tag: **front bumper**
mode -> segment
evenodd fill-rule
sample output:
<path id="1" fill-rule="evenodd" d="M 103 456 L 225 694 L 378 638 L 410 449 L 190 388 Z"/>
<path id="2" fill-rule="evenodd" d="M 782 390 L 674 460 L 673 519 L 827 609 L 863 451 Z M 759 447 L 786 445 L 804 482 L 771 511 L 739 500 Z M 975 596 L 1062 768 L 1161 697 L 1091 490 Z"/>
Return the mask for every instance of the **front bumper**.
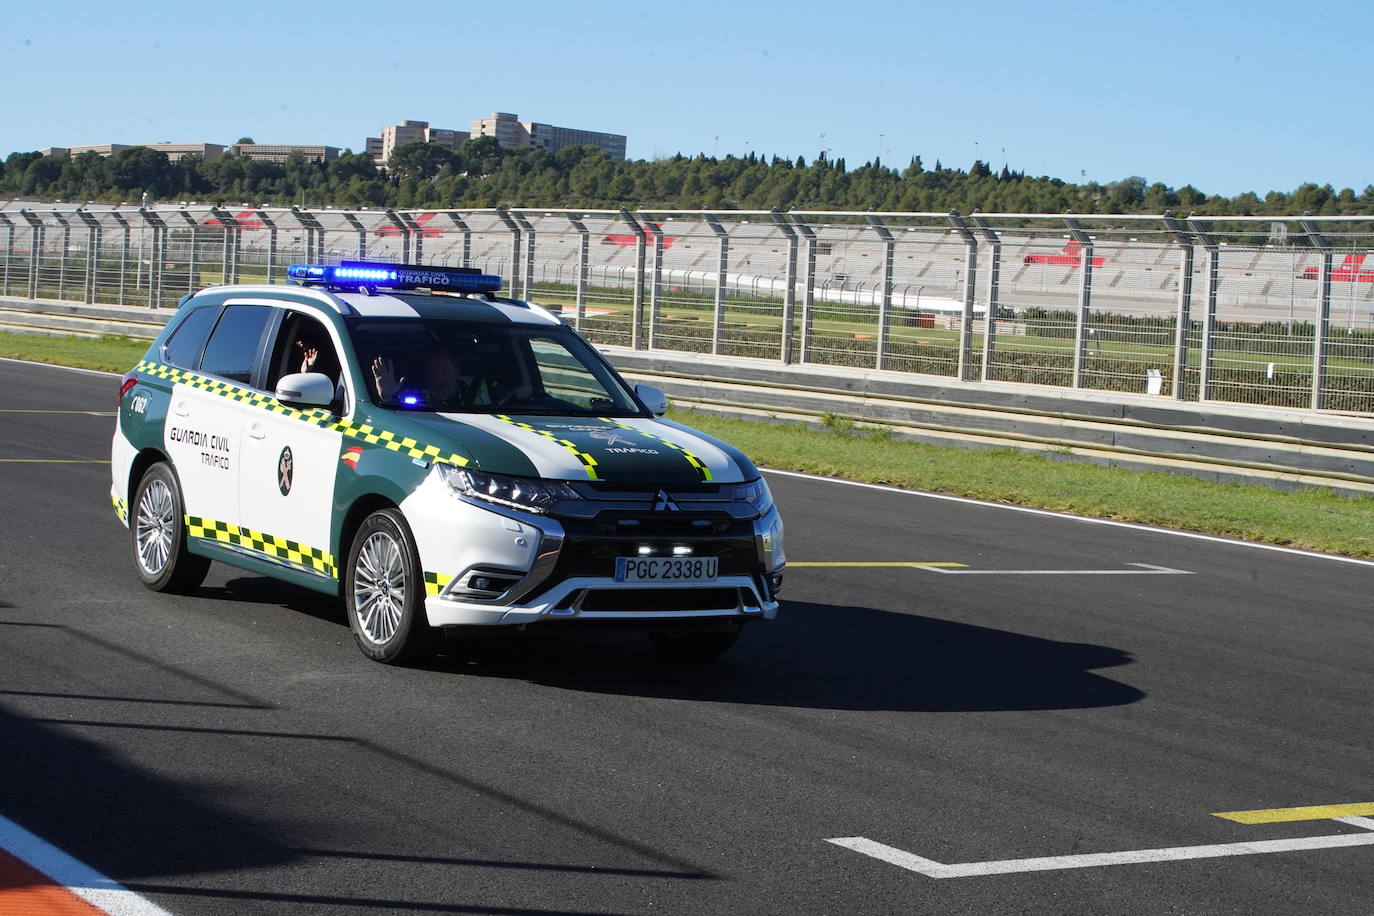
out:
<path id="1" fill-rule="evenodd" d="M 429 588 L 425 606 L 431 626 L 518 626 L 547 620 L 636 622 L 774 619 L 778 609 L 777 593 L 783 573 L 782 526 L 774 506 L 760 517 L 747 517 L 738 506 L 703 499 L 682 499 L 683 512 L 648 512 L 648 501 L 617 497 L 578 505 L 578 515 L 545 516 L 454 497 L 449 491 L 421 493 L 432 487 L 432 481 L 421 487 L 413 506 L 403 506 L 414 529 Z M 614 574 L 616 557 L 683 555 L 719 557 L 719 576 L 710 582 L 679 585 L 617 582 Z"/>

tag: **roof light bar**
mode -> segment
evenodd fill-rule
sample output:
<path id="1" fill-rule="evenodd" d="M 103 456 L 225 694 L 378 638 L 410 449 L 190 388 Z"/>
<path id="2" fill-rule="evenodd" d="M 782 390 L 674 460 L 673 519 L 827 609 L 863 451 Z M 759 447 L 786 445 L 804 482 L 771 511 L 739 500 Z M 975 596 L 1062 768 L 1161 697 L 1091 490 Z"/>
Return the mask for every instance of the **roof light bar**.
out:
<path id="1" fill-rule="evenodd" d="M 344 289 L 379 288 L 402 290 L 425 288 L 466 293 L 496 292 L 505 283 L 500 276 L 484 274 L 472 268 L 442 267 L 357 261 L 345 261 L 336 266 L 299 264 L 288 266 L 287 277 L 303 285 L 318 285 Z"/>

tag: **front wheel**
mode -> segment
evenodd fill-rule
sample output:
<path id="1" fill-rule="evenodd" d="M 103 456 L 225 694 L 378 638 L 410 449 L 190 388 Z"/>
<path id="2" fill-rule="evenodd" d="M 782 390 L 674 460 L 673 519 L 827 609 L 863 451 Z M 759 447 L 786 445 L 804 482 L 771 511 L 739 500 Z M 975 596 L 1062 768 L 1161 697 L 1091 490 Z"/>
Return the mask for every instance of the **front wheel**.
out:
<path id="1" fill-rule="evenodd" d="M 183 498 L 175 475 L 166 463 L 156 463 L 146 471 L 138 486 L 130 514 L 130 527 L 136 569 L 143 584 L 151 590 L 162 592 L 181 593 L 192 591 L 202 583 L 212 562 L 207 558 L 191 554 L 187 549 Z"/>
<path id="2" fill-rule="evenodd" d="M 344 593 L 349 622 L 360 650 L 371 659 L 388 664 L 401 663 L 415 658 L 431 645 L 432 630 L 428 625 L 424 606 L 425 586 L 412 536 L 400 510 L 384 509 L 373 513 L 364 520 L 352 542 L 345 571 Z"/>

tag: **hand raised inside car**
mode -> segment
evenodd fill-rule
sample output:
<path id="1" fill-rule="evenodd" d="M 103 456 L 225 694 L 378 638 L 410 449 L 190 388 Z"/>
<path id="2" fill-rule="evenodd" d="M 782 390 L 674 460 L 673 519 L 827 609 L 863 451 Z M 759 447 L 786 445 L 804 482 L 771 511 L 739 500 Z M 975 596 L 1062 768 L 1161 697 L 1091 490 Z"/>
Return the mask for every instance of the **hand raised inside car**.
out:
<path id="1" fill-rule="evenodd" d="M 396 379 L 394 372 L 394 365 L 390 359 L 379 355 L 372 361 L 371 366 L 375 387 L 378 397 L 384 401 L 394 400 L 395 394 L 399 387 L 404 384 L 405 378 Z"/>

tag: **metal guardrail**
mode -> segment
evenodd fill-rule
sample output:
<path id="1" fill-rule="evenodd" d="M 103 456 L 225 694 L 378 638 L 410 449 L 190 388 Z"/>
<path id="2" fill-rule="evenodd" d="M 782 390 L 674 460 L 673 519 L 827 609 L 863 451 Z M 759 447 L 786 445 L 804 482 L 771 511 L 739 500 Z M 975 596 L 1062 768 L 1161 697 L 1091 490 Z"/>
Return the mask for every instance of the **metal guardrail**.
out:
<path id="1" fill-rule="evenodd" d="M 633 347 L 768 358 L 788 363 L 857 366 L 980 380 L 1157 394 L 1178 399 L 1374 414 L 1374 256 L 1374 223 L 1343 217 L 1199 217 L 1096 215 L 514 209 L 411 211 L 200 206 L 114 207 L 60 205 L 44 208 L 0 205 L 0 295 L 165 308 L 209 283 L 280 282 L 289 263 L 371 259 L 471 266 L 506 277 L 515 295 L 563 306 L 567 318 L 594 341 Z"/>

